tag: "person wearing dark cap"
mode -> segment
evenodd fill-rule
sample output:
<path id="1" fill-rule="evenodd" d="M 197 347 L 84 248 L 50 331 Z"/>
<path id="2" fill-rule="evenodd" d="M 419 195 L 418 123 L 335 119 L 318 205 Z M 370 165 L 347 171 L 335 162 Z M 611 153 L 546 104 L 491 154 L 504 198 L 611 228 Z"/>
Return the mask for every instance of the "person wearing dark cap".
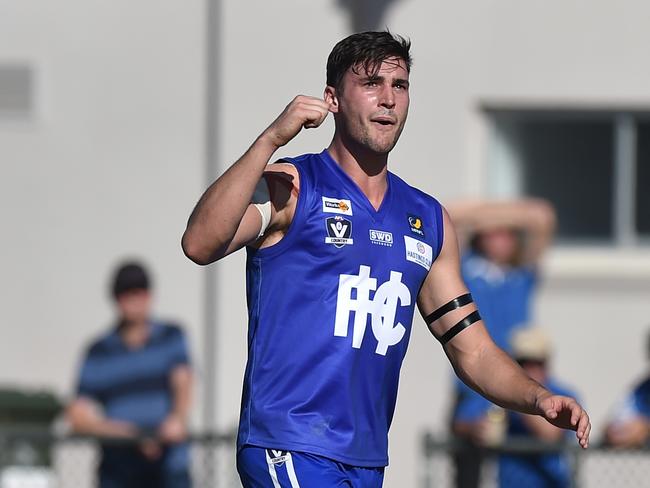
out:
<path id="1" fill-rule="evenodd" d="M 187 443 L 187 421 L 191 400 L 192 376 L 186 338 L 180 327 L 151 318 L 152 295 L 149 274 L 139 262 L 128 262 L 117 268 L 110 288 L 118 314 L 116 325 L 92 343 L 87 350 L 81 367 L 76 395 L 67 409 L 67 417 L 74 432 L 109 438 L 138 439 L 131 444 L 119 445 L 107 443 L 102 446 L 102 460 L 99 467 L 99 488 L 186 488 L 190 486 L 189 467 L 189 447 Z"/>

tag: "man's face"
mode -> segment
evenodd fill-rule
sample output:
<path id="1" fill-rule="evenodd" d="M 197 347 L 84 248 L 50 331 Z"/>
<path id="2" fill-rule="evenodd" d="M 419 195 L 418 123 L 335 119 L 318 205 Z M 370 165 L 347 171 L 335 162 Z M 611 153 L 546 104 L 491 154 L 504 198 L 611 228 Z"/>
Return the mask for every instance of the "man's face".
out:
<path id="1" fill-rule="evenodd" d="M 116 305 L 121 319 L 128 322 L 145 322 L 149 317 L 151 306 L 151 294 L 148 290 L 142 289 L 135 289 L 120 293 L 116 298 Z"/>
<path id="2" fill-rule="evenodd" d="M 337 128 L 343 136 L 376 153 L 388 153 L 395 145 L 403 129 L 407 117 L 409 105 L 409 75 L 404 60 L 397 58 L 389 58 L 383 61 L 377 73 L 366 73 L 362 66 L 351 67 L 344 75 L 339 88 L 335 93 L 338 104 L 335 116 Z"/>
<path id="3" fill-rule="evenodd" d="M 523 370 L 527 373 L 529 377 L 538 382 L 544 384 L 547 379 L 547 369 L 545 360 L 539 360 L 523 359 L 518 361 Z"/>
<path id="4" fill-rule="evenodd" d="M 516 233 L 512 229 L 506 228 L 500 228 L 483 231 L 481 232 L 480 245 L 482 251 L 487 259 L 501 265 L 512 264 L 518 252 L 518 241 Z"/>

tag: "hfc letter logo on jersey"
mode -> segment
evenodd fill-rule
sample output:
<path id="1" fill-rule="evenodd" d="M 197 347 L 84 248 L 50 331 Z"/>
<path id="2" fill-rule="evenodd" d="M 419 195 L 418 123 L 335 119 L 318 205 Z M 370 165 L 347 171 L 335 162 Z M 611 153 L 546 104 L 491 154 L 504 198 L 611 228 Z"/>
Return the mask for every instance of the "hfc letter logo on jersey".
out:
<path id="1" fill-rule="evenodd" d="M 354 312 L 352 339 L 352 348 L 360 349 L 370 314 L 372 331 L 377 341 L 376 354 L 385 356 L 389 347 L 398 344 L 405 335 L 406 329 L 401 323 L 395 323 L 398 304 L 402 307 L 407 307 L 411 305 L 411 294 L 409 288 L 401 281 L 402 273 L 391 271 L 389 280 L 377 287 L 377 279 L 370 277 L 371 268 L 361 264 L 358 275 L 340 275 L 338 292 L 334 335 L 338 337 L 348 337 L 350 314 Z M 373 298 L 370 298 L 370 291 L 375 291 Z"/>
<path id="2" fill-rule="evenodd" d="M 339 216 L 326 218 L 326 224 L 328 236 L 325 239 L 325 243 L 330 244 L 334 244 L 338 249 L 345 245 L 349 245 L 353 244 L 353 240 L 351 236 L 352 229 L 352 225 L 351 221 Z"/>

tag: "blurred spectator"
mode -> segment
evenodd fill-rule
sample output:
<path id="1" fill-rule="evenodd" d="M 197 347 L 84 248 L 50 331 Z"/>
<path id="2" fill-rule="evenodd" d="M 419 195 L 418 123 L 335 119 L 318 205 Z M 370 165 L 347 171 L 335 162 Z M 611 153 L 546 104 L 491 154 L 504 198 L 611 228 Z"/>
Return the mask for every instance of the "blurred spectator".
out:
<path id="1" fill-rule="evenodd" d="M 635 386 L 616 411 L 615 415 L 606 428 L 605 438 L 605 442 L 609 445 L 616 447 L 627 448 L 639 447 L 645 445 L 648 441 L 650 437 L 650 374 L 647 374 L 645 378 Z M 647 340 L 648 355 L 650 358 L 650 334 Z"/>
<path id="2" fill-rule="evenodd" d="M 457 203 L 448 206 L 448 210 L 458 230 L 459 238 L 464 249 L 461 263 L 463 276 L 481 313 L 483 319 L 495 343 L 507 352 L 510 348 L 510 338 L 513 330 L 530 322 L 531 299 L 537 284 L 539 259 L 551 243 L 555 227 L 555 214 L 551 206 L 545 201 L 536 199 L 509 201 L 478 201 Z"/>
<path id="3" fill-rule="evenodd" d="M 189 471 L 189 447 L 187 443 L 187 418 L 191 399 L 192 377 L 185 336 L 179 327 L 152 319 L 150 315 L 152 298 L 149 277 L 143 266 L 137 263 L 126 263 L 116 271 L 112 286 L 112 293 L 118 313 L 116 326 L 91 344 L 85 355 L 79 377 L 77 395 L 67 409 L 68 419 L 76 432 L 113 438 L 140 439 L 139 443 L 128 446 L 106 444 L 102 446 L 102 459 L 99 469 L 99 487 L 107 488 L 185 488 L 190 486 Z"/>
<path id="4" fill-rule="evenodd" d="M 552 240 L 555 227 L 555 212 L 546 201 L 535 199 L 524 199 L 511 201 L 469 201 L 452 204 L 447 207 L 456 227 L 463 250 L 461 264 L 463 277 L 480 311 L 485 324 L 495 343 L 505 351 L 510 353 L 510 339 L 513 332 L 529 323 L 531 318 L 531 304 L 538 280 L 538 262 Z M 479 482 L 482 453 L 479 448 L 486 443 L 491 435 L 490 422 L 487 416 L 493 404 L 455 378 L 455 390 L 452 411 L 451 430 L 456 437 L 466 441 L 465 448 L 456 455 L 456 487 L 461 488 L 476 488 Z"/>
<path id="5" fill-rule="evenodd" d="M 536 455 L 501 455 L 499 459 L 499 484 L 501 488 L 523 487 L 530 488 L 568 488 L 571 484 L 571 472 L 569 462 L 565 455 L 558 453 L 548 453 Z M 529 376 L 555 394 L 577 398 L 573 391 L 559 383 L 549 375 L 549 362 L 551 349 L 549 339 L 545 332 L 538 328 L 518 329 L 512 336 L 512 353 L 515 360 L 519 363 Z M 510 438 L 525 438 L 552 443 L 562 442 L 571 433 L 555 427 L 539 416 L 522 414 L 508 411 L 506 417 L 507 429 L 506 440 Z"/>

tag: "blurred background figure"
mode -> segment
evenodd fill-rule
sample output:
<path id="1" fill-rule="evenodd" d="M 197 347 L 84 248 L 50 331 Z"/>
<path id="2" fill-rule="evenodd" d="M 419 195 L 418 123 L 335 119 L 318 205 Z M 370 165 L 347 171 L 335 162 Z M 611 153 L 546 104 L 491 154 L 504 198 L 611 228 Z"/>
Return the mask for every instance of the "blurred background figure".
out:
<path id="1" fill-rule="evenodd" d="M 514 331 L 530 323 L 532 300 L 538 281 L 538 265 L 540 258 L 551 242 L 555 227 L 555 212 L 548 202 L 537 199 L 523 199 L 511 201 L 466 201 L 448 205 L 448 210 L 457 228 L 462 250 L 461 270 L 465 281 L 480 311 L 487 329 L 497 345 L 510 353 L 510 340 Z M 479 482 L 482 458 L 480 447 L 491 441 L 491 422 L 488 417 L 492 404 L 455 378 L 454 383 L 454 403 L 452 408 L 451 429 L 453 435 L 466 442 L 464 448 L 455 454 L 456 484 L 457 488 L 476 488 Z"/>
<path id="2" fill-rule="evenodd" d="M 636 385 L 619 406 L 606 428 L 605 437 L 605 442 L 609 445 L 622 448 L 628 448 L 639 447 L 647 444 L 650 437 L 650 373 L 646 373 L 645 378 Z M 647 352 L 650 359 L 650 333 L 647 339 Z"/>
<path id="3" fill-rule="evenodd" d="M 464 278 L 477 304 L 492 337 L 497 345 L 508 352 L 512 331 L 530 322 L 531 314 L 531 302 L 537 283 L 539 260 L 551 242 L 555 227 L 555 214 L 553 209 L 545 200 L 531 199 L 509 201 L 470 201 L 449 205 L 448 210 L 459 231 L 459 237 L 463 249 L 462 270 Z"/>
<path id="4" fill-rule="evenodd" d="M 117 311 L 116 325 L 92 343 L 85 354 L 79 375 L 77 395 L 67 408 L 67 417 L 75 432 L 111 438 L 139 439 L 138 444 L 128 445 L 103 445 L 99 474 L 99 487 L 104 488 L 185 488 L 191 485 L 189 475 L 189 447 L 187 443 L 187 420 L 193 382 L 186 339 L 180 327 L 151 318 L 152 296 L 149 275 L 143 266 L 135 261 L 121 266 L 116 270 L 112 284 L 112 293 Z"/>
<path id="5" fill-rule="evenodd" d="M 530 455 L 501 455 L 499 459 L 499 487 L 504 488 L 520 487 L 533 488 L 568 488 L 571 484 L 571 472 L 569 462 L 565 454 L 555 453 Z M 577 397 L 574 391 L 555 380 L 550 374 L 551 342 L 544 329 L 534 327 L 519 329 L 514 333 L 510 344 L 513 357 L 531 378 L 548 388 L 552 393 L 567 396 Z M 507 411 L 505 419 L 507 427 L 505 440 L 520 439 L 528 439 L 551 443 L 558 443 L 566 439 L 567 433 L 549 424 L 539 417 Z"/>
<path id="6" fill-rule="evenodd" d="M 263 92 L 289 97 L 298 89 L 323 90 L 322 65 L 334 39 L 361 26 L 406 33 L 414 42 L 418 100 L 402 142 L 393 154 L 401 176 L 447 203 L 465 197 L 536 195 L 552 201 L 558 218 L 552 253 L 545 258 L 536 301 L 544 315 L 531 321 L 545 324 L 555 341 L 554 371 L 579 385 L 595 425 L 607 426 L 614 405 L 628 395 L 646 367 L 645 347 L 635 348 L 646 334 L 650 278 L 650 63 L 644 63 L 650 41 L 650 2 L 623 0 L 616 2 L 433 2 L 425 0 L 356 0 L 256 2 L 253 16 L 250 2 L 235 0 L 200 2 L 44 2 L 0 1 L 0 211 L 5 235 L 0 256 L 0 304 L 3 314 L 0 348 L 0 387 L 28 394 L 43 391 L 67 399 L 82 349 L 113 317 L 102 291 L 106 272 L 127 251 L 145 257 L 153 272 L 161 317 L 179 316 L 192 343 L 192 362 L 203 370 L 194 395 L 192 426 L 204 434 L 230 432 L 241 407 L 241 380 L 247 349 L 246 312 L 244 253 L 204 270 L 190 265 L 179 249 L 177 237 L 200 188 L 227 169 L 218 162 L 235 160 L 250 141 L 241 127 L 255 118 L 272 117 L 281 108 L 276 97 L 260 96 L 260 74 L 283 69 L 283 76 L 265 76 Z M 386 486 L 418 487 L 422 453 L 417 440 L 427 432 L 438 439 L 449 430 L 449 370 L 422 323 L 414 328 L 399 394 L 400 407 L 392 422 L 392 462 L 386 473 Z M 592 443 L 580 480 L 584 486 L 639 488 L 648 484 L 647 456 L 600 450 Z M 62 488 L 89 487 L 94 458 L 56 441 L 52 466 Z M 278 157 L 328 146 L 329 132 L 312 132 Z M 431 451 L 433 486 L 448 486 L 447 473 L 439 474 L 437 460 L 447 461 L 447 452 L 442 447 Z M 203 447 L 197 440 L 195 485 L 228 486 L 202 481 Z M 234 453 L 234 447 L 209 441 L 205 448 Z M 430 171 L 432 161 L 452 161 Z M 603 345 L 615 360 L 603 360 Z"/>

